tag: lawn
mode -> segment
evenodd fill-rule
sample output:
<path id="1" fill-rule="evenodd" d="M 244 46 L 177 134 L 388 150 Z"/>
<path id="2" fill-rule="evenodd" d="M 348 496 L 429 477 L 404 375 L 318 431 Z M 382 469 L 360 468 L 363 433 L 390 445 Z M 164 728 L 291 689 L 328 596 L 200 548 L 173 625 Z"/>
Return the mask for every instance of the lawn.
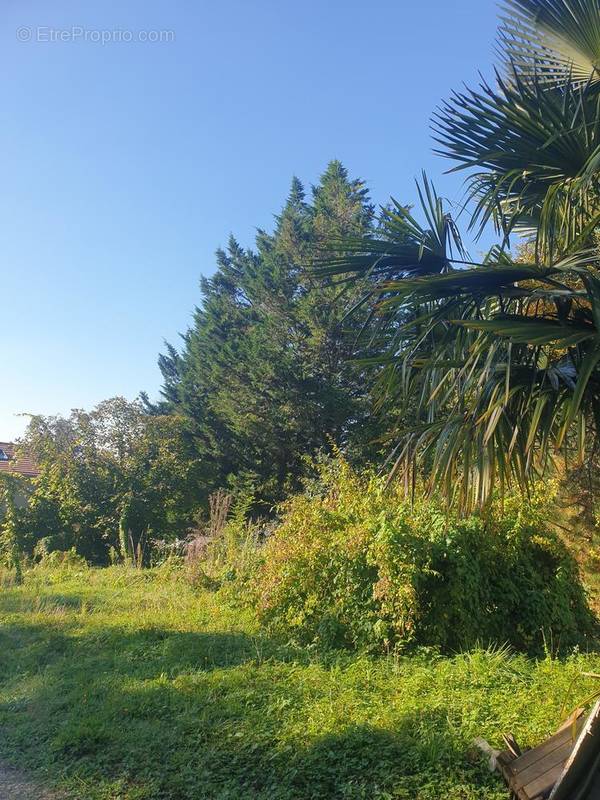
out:
<path id="1" fill-rule="evenodd" d="M 25 585 L 0 588 L 0 759 L 41 776 L 48 784 L 68 789 L 76 800 L 228 800 L 280 798 L 403 798 L 465 800 L 507 798 L 501 782 L 489 772 L 470 743 L 477 734 L 500 746 L 501 731 L 512 730 L 523 745 L 533 744 L 556 728 L 560 715 L 596 689 L 598 682 L 581 676 L 582 671 L 600 672 L 600 656 L 575 654 L 566 659 L 533 660 L 499 651 L 440 657 L 426 651 L 409 657 L 383 657 L 299 649 L 270 639 L 259 630 L 251 613 L 231 608 L 214 593 L 192 589 L 176 571 L 135 571 L 120 567 L 101 570 L 76 567 L 69 570 L 36 569 L 26 574 Z"/>

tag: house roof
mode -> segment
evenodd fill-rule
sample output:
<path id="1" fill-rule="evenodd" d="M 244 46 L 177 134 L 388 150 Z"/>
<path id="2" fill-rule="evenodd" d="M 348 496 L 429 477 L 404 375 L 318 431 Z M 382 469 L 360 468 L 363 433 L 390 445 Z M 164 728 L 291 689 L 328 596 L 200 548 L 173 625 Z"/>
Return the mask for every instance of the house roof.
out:
<path id="1" fill-rule="evenodd" d="M 0 441 L 0 469 L 0 473 L 17 473 L 29 477 L 34 477 L 38 475 L 40 471 L 33 459 L 25 453 L 22 452 L 16 453 L 18 447 L 13 443 Z M 7 458 L 2 457 L 3 452 Z"/>

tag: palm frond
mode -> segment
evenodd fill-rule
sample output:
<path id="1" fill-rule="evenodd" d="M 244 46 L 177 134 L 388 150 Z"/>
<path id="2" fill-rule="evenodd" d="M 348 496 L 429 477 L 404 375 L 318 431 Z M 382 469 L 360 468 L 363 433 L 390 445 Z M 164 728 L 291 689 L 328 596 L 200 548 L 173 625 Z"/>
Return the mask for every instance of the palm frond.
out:
<path id="1" fill-rule="evenodd" d="M 508 338 L 513 342 L 537 347 L 545 345 L 554 344 L 564 348 L 573 346 L 597 337 L 598 332 L 593 326 L 572 321 L 562 323 L 551 320 L 517 315 L 507 315 L 484 320 L 452 320 L 454 324 L 462 325 L 472 330 L 482 331 Z"/>
<path id="2" fill-rule="evenodd" d="M 501 18 L 502 22 L 499 33 L 500 50 L 510 72 L 515 68 L 524 76 L 545 82 L 562 83 L 567 77 L 576 83 L 600 83 L 600 6 L 596 0 L 505 0 Z"/>
<path id="3" fill-rule="evenodd" d="M 433 119 L 434 138 L 440 146 L 436 152 L 457 162 L 453 170 L 475 170 L 470 179 L 469 197 L 475 204 L 471 226 L 481 231 L 491 218 L 504 235 L 524 226 L 536 231 L 539 251 L 545 255 L 568 252 L 586 245 L 581 233 L 589 235 L 600 222 L 598 179 L 600 160 L 600 95 L 588 84 L 577 88 L 569 81 L 549 89 L 537 79 L 525 81 L 515 71 L 512 82 L 499 77 L 496 89 L 483 81 L 477 90 L 470 89 L 457 93 L 437 111 Z"/>
<path id="4" fill-rule="evenodd" d="M 477 264 L 469 260 L 453 219 L 425 176 L 418 188 L 421 214 L 394 201 L 383 211 L 380 226 L 371 238 L 331 242 L 329 255 L 316 266 L 322 276 L 363 282 L 369 313 L 365 329 L 369 365 L 377 370 L 380 411 L 399 423 L 390 433 L 391 476 L 423 470 L 434 487 L 467 508 L 486 502 L 494 487 L 517 481 L 522 487 L 551 464 L 559 446 L 568 456 L 581 457 L 587 431 L 600 435 L 600 20 L 599 0 L 504 0 L 506 13 L 500 35 L 508 74 L 455 94 L 435 114 L 433 125 L 439 153 L 469 173 L 467 204 L 473 203 L 470 227 L 479 233 L 492 220 L 502 238 Z M 510 256 L 509 236 L 525 231 L 530 245 L 525 263 Z"/>
<path id="5" fill-rule="evenodd" d="M 315 272 L 322 277 L 347 274 L 375 279 L 389 279 L 410 275 L 415 276 L 442 273 L 449 268 L 454 254 L 467 258 L 458 229 L 424 172 L 421 183 L 417 182 L 417 191 L 421 210 L 427 224 L 421 224 L 412 213 L 412 209 L 392 199 L 389 206 L 382 209 L 379 228 L 375 236 L 356 239 L 331 240 L 327 246 L 328 254 L 314 265 Z"/>

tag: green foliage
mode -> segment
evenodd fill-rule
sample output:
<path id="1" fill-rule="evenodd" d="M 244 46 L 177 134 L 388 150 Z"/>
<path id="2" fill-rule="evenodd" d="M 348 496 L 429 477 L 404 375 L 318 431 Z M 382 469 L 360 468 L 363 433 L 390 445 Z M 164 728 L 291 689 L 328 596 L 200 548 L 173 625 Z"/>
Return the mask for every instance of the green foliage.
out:
<path id="1" fill-rule="evenodd" d="M 460 519 L 431 499 L 417 496 L 412 504 L 398 488 L 386 489 L 382 479 L 372 476 L 359 477 L 340 461 L 324 474 L 325 490 L 319 494 L 308 492 L 287 502 L 282 523 L 263 548 L 261 565 L 253 585 L 262 622 L 306 642 L 389 649 L 413 644 L 435 646 L 446 652 L 471 647 L 478 643 L 506 643 L 523 651 L 540 652 L 548 641 L 563 648 L 585 643 L 594 630 L 575 562 L 549 527 L 549 485 L 524 501 L 513 497 L 486 510 L 485 514 Z"/>
<path id="2" fill-rule="evenodd" d="M 47 569 L 52 570 L 54 574 L 59 576 L 63 573 L 74 571 L 79 574 L 86 569 L 88 565 L 85 559 L 76 552 L 75 547 L 68 550 L 53 549 L 46 552 L 38 550 L 38 565 L 40 569 Z"/>
<path id="3" fill-rule="evenodd" d="M 18 501 L 19 496 L 24 500 L 27 496 L 29 487 L 26 481 L 17 475 L 3 473 L 0 477 L 0 564 L 14 570 L 16 584 L 22 583 L 22 559 L 26 536 L 26 527 L 24 523 L 24 512 Z"/>
<path id="4" fill-rule="evenodd" d="M 409 657 L 380 657 L 292 648 L 260 633 L 252 612 L 222 605 L 218 595 L 193 589 L 185 582 L 183 573 L 166 568 L 139 571 L 128 567 L 55 569 L 42 565 L 26 572 L 24 585 L 0 591 L 0 759 L 33 770 L 79 800 L 312 800 L 323 797 L 332 800 L 439 800 L 440 795 L 463 800 L 505 800 L 506 789 L 471 746 L 474 736 L 482 736 L 501 749 L 501 732 L 512 730 L 523 747 L 534 745 L 555 730 L 561 717 L 597 689 L 597 681 L 581 673 L 600 673 L 598 655 L 573 655 L 564 660 L 532 660 L 500 650 L 479 650 L 449 658 L 420 653 Z"/>
<path id="5" fill-rule="evenodd" d="M 255 489 L 257 506 L 263 514 L 295 486 L 304 468 L 304 456 L 327 446 L 330 439 L 364 456 L 369 454 L 375 426 L 370 417 L 369 387 L 364 368 L 350 361 L 353 340 L 362 322 L 356 317 L 345 331 L 345 304 L 352 296 L 331 282 L 321 286 L 305 266 L 329 237 L 362 236 L 371 226 L 372 210 L 363 182 L 351 180 L 343 166 L 336 160 L 329 165 L 308 202 L 300 180 L 294 179 L 286 205 L 277 217 L 274 233 L 258 232 L 255 250 L 244 250 L 232 237 L 226 250 L 217 251 L 217 271 L 201 283 L 202 299 L 179 353 L 172 345 L 160 359 L 166 408 L 183 414 L 192 422 L 198 456 L 206 467 L 207 483 L 203 491 L 242 484 Z"/>
<path id="6" fill-rule="evenodd" d="M 456 94 L 434 117 L 436 140 L 441 146 L 439 152 L 457 162 L 455 169 L 468 169 L 472 196 L 477 202 L 471 221 L 471 227 L 494 218 L 501 231 L 507 235 L 516 228 L 527 229 L 535 236 L 538 252 L 550 263 L 564 254 L 589 245 L 591 234 L 600 221 L 600 204 L 597 184 L 600 113 L 597 90 L 588 85 L 578 88 L 568 81 L 559 86 L 541 86 L 538 79 L 532 84 L 514 73 L 511 79 L 499 79 L 496 88 L 485 84 L 475 90 L 468 89 Z"/>
<path id="7" fill-rule="evenodd" d="M 431 491 L 443 492 L 466 509 L 487 503 L 494 490 L 516 482 L 523 488 L 553 469 L 555 452 L 562 447 L 570 466 L 593 452 L 600 426 L 600 290 L 597 233 L 600 226 L 599 162 L 600 108 L 597 65 L 600 61 L 600 14 L 596 0 L 508 0 L 500 38 L 510 68 L 493 83 L 458 92 L 434 114 L 434 128 L 439 151 L 467 174 L 470 227 L 480 230 L 492 220 L 501 239 L 482 260 L 473 261 L 462 250 L 460 237 L 449 213 L 426 179 L 419 191 L 424 225 L 399 203 L 385 211 L 374 235 L 331 242 L 337 253 L 318 265 L 319 274 L 368 285 L 363 300 L 375 310 L 368 320 L 360 354 L 379 370 L 379 405 L 388 412 L 395 468 L 408 481 L 425 474 Z M 528 264 L 512 257 L 507 249 L 513 234 L 526 236 Z"/>
<path id="8" fill-rule="evenodd" d="M 129 561 L 148 562 L 154 539 L 174 539 L 186 532 L 199 501 L 196 494 L 200 465 L 195 455 L 188 426 L 180 416 L 146 415 L 140 403 L 129 403 L 121 397 L 103 402 L 90 412 L 74 411 L 69 419 L 33 417 L 26 438 L 26 446 L 39 463 L 41 471 L 35 481 L 23 520 L 27 533 L 26 548 L 30 554 L 40 540 L 40 552 L 74 547 L 79 554 L 95 563 L 108 563 L 111 548 Z"/>
<path id="9" fill-rule="evenodd" d="M 597 83 L 600 79 L 600 70 L 598 59 L 600 52 L 600 8 L 595 0 L 510 0 L 505 0 L 503 23 L 500 30 L 500 42 L 510 69 L 516 64 L 520 73 L 530 77 L 537 76 L 550 83 L 563 80 L 567 76 L 577 83 Z"/>

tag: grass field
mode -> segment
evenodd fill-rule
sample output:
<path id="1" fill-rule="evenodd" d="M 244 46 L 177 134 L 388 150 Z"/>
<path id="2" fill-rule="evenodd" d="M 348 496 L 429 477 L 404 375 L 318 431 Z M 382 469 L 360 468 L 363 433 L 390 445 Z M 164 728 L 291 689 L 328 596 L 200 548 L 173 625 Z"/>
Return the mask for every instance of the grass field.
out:
<path id="1" fill-rule="evenodd" d="M 298 650 L 261 635 L 251 613 L 230 609 L 214 593 L 194 591 L 178 574 L 161 571 L 140 572 L 117 567 L 109 569 L 36 570 L 27 573 L 24 586 L 0 588 L 0 759 L 41 776 L 48 784 L 67 789 L 76 800 L 104 800 L 320 798 L 404 798 L 461 800 L 506 798 L 506 792 L 497 777 L 491 776 L 470 743 L 477 734 L 499 746 L 501 731 L 512 730 L 523 745 L 531 745 L 554 730 L 561 714 L 598 688 L 598 682 L 581 676 L 582 671 L 600 671 L 600 656 L 575 654 L 566 660 L 533 660 L 500 652 L 477 652 L 445 659 L 428 653 L 399 658 Z"/>

